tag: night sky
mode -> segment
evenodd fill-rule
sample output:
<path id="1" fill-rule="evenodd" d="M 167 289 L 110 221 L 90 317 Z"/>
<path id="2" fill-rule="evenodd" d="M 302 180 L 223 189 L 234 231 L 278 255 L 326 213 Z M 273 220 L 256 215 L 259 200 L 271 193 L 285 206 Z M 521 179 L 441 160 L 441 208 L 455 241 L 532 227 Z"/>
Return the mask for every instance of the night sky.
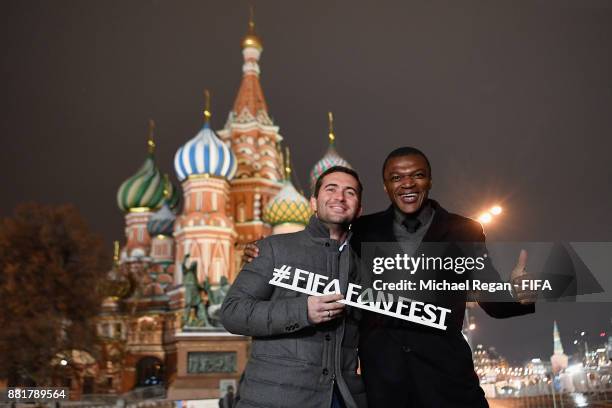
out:
<path id="1" fill-rule="evenodd" d="M 389 202 L 382 190 L 380 167 L 387 152 L 401 145 L 414 145 L 427 153 L 432 163 L 434 185 L 431 196 L 448 209 L 471 217 L 492 203 L 501 203 L 506 210 L 497 224 L 487 228 L 488 241 L 612 241 L 612 188 L 612 1 L 354 1 L 254 1 L 257 30 L 264 44 L 261 80 L 271 114 L 292 153 L 298 187 L 307 188 L 307 173 L 327 148 L 327 110 L 334 111 L 338 151 L 359 171 L 365 186 L 365 213 L 384 209 Z M 107 1 L 48 1 L 2 1 L 0 16 L 1 73 L 0 170 L 3 188 L 0 215 L 8 215 L 19 202 L 74 203 L 111 249 L 111 240 L 123 238 L 123 217 L 114 199 L 118 186 L 140 166 L 146 155 L 147 119 L 156 120 L 157 165 L 175 179 L 171 161 L 177 148 L 200 130 L 204 87 L 211 88 L 214 128 L 223 127 L 240 83 L 242 62 L 240 40 L 247 30 L 248 1 Z M 573 352 L 572 331 L 586 329 L 591 335 L 610 330 L 610 303 L 539 305 L 537 315 L 500 321 L 479 315 L 476 341 L 493 346 L 516 363 L 536 355 L 547 359 L 552 353 L 552 321 L 557 318 L 567 354 Z"/>

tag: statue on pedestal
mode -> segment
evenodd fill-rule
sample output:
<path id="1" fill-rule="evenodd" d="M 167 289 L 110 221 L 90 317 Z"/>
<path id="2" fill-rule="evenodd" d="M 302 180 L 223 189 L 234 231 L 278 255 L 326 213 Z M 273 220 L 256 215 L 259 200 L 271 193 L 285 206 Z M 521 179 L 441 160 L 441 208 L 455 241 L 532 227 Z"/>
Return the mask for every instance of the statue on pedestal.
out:
<path id="1" fill-rule="evenodd" d="M 185 306 L 183 316 L 183 327 L 210 327 L 212 326 L 209 320 L 207 308 L 209 300 L 209 297 L 205 287 L 199 284 L 197 276 L 197 261 L 192 261 L 187 267 L 187 262 L 190 256 L 188 253 L 184 258 L 182 267 L 183 273 L 183 284 L 185 288 Z"/>
<path id="2" fill-rule="evenodd" d="M 220 280 L 220 285 L 217 289 L 213 289 L 207 277 L 205 280 L 204 285 L 205 289 L 209 295 L 209 305 L 208 309 L 209 315 L 213 325 L 216 327 L 222 327 L 219 314 L 220 312 L 221 306 L 229 289 L 229 283 L 227 277 L 222 276 Z"/>

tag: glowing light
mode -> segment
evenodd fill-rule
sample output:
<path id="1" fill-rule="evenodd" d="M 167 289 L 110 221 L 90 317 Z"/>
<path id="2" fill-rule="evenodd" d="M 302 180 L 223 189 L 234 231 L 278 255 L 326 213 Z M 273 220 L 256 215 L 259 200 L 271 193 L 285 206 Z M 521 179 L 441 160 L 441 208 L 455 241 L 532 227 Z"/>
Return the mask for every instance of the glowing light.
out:
<path id="1" fill-rule="evenodd" d="M 573 395 L 573 396 L 575 404 L 578 407 L 586 407 L 588 406 L 588 402 L 584 394 L 578 393 L 577 393 Z"/>
<path id="2" fill-rule="evenodd" d="M 503 210 L 501 206 L 497 205 L 494 205 L 489 211 L 491 214 L 496 215 L 497 215 L 501 214 Z"/>
<path id="3" fill-rule="evenodd" d="M 483 213 L 479 216 L 478 221 L 484 224 L 487 224 L 491 222 L 493 218 L 493 217 L 490 212 L 487 212 Z"/>
<path id="4" fill-rule="evenodd" d="M 576 373 L 581 372 L 583 371 L 583 367 L 582 363 L 578 363 L 580 364 L 575 364 L 571 366 L 569 366 L 566 370 L 567 373 Z"/>
<path id="5" fill-rule="evenodd" d="M 68 364 L 67 360 L 63 359 L 60 361 L 60 365 L 62 366 L 66 366 Z"/>
<path id="6" fill-rule="evenodd" d="M 574 340 L 573 343 L 575 346 L 578 342 L 578 340 Z"/>
<path id="7" fill-rule="evenodd" d="M 471 323 L 470 325 L 469 323 L 469 330 L 471 331 L 476 329 L 476 325 L 475 323 Z"/>
<path id="8" fill-rule="evenodd" d="M 601 333 L 600 331 L 600 337 L 605 337 L 606 335 L 606 333 L 602 331 Z"/>
<path id="9" fill-rule="evenodd" d="M 582 331 L 581 334 L 581 336 L 585 336 L 585 331 Z"/>

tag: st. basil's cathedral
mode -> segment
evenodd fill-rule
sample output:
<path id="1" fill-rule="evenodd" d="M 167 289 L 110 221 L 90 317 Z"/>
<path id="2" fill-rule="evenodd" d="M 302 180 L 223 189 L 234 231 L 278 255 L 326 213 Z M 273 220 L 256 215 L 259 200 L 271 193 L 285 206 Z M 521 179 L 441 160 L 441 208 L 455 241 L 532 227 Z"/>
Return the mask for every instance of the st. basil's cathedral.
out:
<path id="1" fill-rule="evenodd" d="M 239 272 L 244 245 L 271 234 L 294 232 L 303 229 L 312 214 L 306 197 L 292 185 L 289 151 L 284 152 L 279 128 L 271 118 L 260 82 L 260 59 L 263 47 L 251 17 L 246 37 L 242 39 L 243 75 L 234 104 L 223 129 L 216 131 L 211 127 L 210 101 L 207 93 L 202 129 L 176 149 L 173 166 L 180 188 L 161 172 L 155 159 L 154 122 L 150 123 L 144 162 L 137 172 L 122 183 L 117 193 L 117 204 L 125 216 L 125 243 L 116 243 L 114 267 L 109 273 L 103 290 L 106 296 L 97 325 L 103 351 L 97 360 L 80 356 L 82 370 L 71 386 L 73 393 L 123 394 L 152 384 L 167 388 L 167 398 L 177 400 L 218 398 L 221 380 L 238 381 L 246 363 L 250 344 L 249 338 L 228 334 L 220 324 L 217 314 L 227 290 Z M 329 113 L 329 144 L 327 152 L 313 167 L 308 179 L 311 187 L 322 172 L 334 165 L 351 166 L 336 152 L 332 113 Z"/>

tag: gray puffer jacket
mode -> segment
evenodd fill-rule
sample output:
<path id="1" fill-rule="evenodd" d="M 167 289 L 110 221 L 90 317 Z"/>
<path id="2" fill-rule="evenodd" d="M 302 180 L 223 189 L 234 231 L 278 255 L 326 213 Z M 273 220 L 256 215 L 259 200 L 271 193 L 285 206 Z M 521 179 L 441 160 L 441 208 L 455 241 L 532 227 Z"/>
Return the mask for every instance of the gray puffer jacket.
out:
<path id="1" fill-rule="evenodd" d="M 271 236 L 259 242 L 259 256 L 244 267 L 232 285 L 222 306 L 221 315 L 223 324 L 229 332 L 253 337 L 251 355 L 238 390 L 238 407 L 271 407 L 330 408 L 335 383 L 347 408 L 366 408 L 365 390 L 361 378 L 357 373 L 358 321 L 361 315 L 358 309 L 348 307 L 343 317 L 316 325 L 310 323 L 307 316 L 307 299 L 308 295 L 269 284 L 275 267 L 290 266 L 292 275 L 296 268 L 328 276 L 330 280 L 339 278 L 341 291 L 345 293 L 349 279 L 352 283 L 357 280 L 351 273 L 357 266 L 349 245 L 345 245 L 341 250 L 338 242 L 329 238 L 329 231 L 316 217 L 312 217 L 305 230 L 297 233 Z"/>

